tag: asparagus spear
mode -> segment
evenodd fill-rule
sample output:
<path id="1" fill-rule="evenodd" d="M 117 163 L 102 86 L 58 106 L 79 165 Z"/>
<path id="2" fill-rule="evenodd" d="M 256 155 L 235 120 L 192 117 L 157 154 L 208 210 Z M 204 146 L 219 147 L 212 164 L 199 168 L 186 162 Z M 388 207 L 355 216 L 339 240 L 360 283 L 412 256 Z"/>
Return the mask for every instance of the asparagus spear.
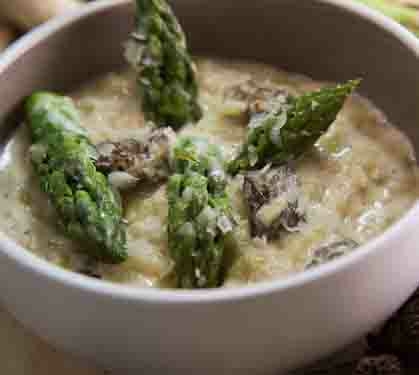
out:
<path id="1" fill-rule="evenodd" d="M 30 96 L 25 107 L 28 123 L 31 130 L 33 142 L 31 149 L 31 160 L 35 170 L 39 177 L 42 189 L 49 197 L 59 216 L 61 225 L 69 237 L 83 241 L 89 244 L 88 249 L 89 255 L 99 260 L 110 263 L 118 263 L 124 261 L 127 257 L 125 225 L 122 219 L 122 209 L 119 197 L 111 188 L 105 176 L 96 170 L 93 159 L 95 150 L 88 139 L 86 130 L 80 126 L 79 115 L 71 99 L 47 92 L 39 92 Z"/>
<path id="2" fill-rule="evenodd" d="M 357 0 L 360 2 L 383 13 L 403 25 L 409 29 L 414 33 L 419 36 L 419 21 L 418 12 L 414 9 L 410 8 L 407 6 L 398 5 L 391 1 L 385 0 Z"/>
<path id="3" fill-rule="evenodd" d="M 229 198 L 225 190 L 226 183 L 222 160 L 220 151 L 217 147 L 197 138 L 181 138 L 173 150 L 173 163 L 176 173 L 169 180 L 167 192 L 169 204 L 168 227 L 168 238 L 170 252 L 175 261 L 176 267 L 177 285 L 182 288 L 192 288 L 217 287 L 222 283 L 225 254 L 225 240 L 233 228 L 233 223 Z"/>
<path id="4" fill-rule="evenodd" d="M 196 122 L 201 118 L 202 112 L 197 100 L 198 94 L 198 87 L 196 82 L 194 66 L 187 49 L 185 36 L 176 18 L 166 0 L 137 0 L 136 30 L 132 33 L 126 47 L 126 58 L 138 73 L 138 85 L 142 99 L 142 104 L 146 117 L 160 126 L 170 126 L 174 128 L 178 128 L 188 122 Z"/>
<path id="5" fill-rule="evenodd" d="M 211 172 L 215 172 L 222 173 L 224 170 L 224 162 L 222 154 L 219 148 L 215 145 L 211 144 L 205 139 L 197 137 L 181 137 L 176 143 L 173 152 L 173 169 L 179 173 L 184 173 L 189 170 L 205 175 L 211 174 Z"/>
<path id="6" fill-rule="evenodd" d="M 354 80 L 335 87 L 323 89 L 303 95 L 297 98 L 288 97 L 286 102 L 281 104 L 269 113 L 254 116 L 250 123 L 247 138 L 237 157 L 228 164 L 228 171 L 234 175 L 242 170 L 255 169 L 259 168 L 270 162 L 274 164 L 283 164 L 298 157 L 315 144 L 318 139 L 329 127 L 333 122 L 341 109 L 347 96 L 358 86 L 360 80 Z"/>

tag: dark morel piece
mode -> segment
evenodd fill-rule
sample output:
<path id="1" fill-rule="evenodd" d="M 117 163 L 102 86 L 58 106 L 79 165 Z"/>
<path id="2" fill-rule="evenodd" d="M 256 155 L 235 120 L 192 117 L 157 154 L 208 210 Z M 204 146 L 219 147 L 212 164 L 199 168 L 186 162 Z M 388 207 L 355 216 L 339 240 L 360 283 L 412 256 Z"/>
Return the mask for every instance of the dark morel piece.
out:
<path id="1" fill-rule="evenodd" d="M 220 286 L 224 278 L 225 243 L 227 236 L 233 231 L 234 221 L 231 213 L 230 200 L 225 190 L 226 184 L 226 178 L 223 167 L 224 163 L 219 148 L 201 139 L 186 137 L 178 140 L 173 153 L 173 167 L 177 173 L 170 177 L 167 189 L 169 206 L 168 223 L 168 235 L 169 251 L 175 262 L 175 269 L 178 288 L 208 288 Z"/>
<path id="2" fill-rule="evenodd" d="M 352 375 L 399 375 L 403 374 L 401 364 L 399 360 L 396 356 L 392 355 L 380 355 L 378 356 L 367 356 L 362 358 L 358 363 L 355 370 L 353 371 Z"/>
<path id="3" fill-rule="evenodd" d="M 378 333 L 369 335 L 368 342 L 371 348 L 379 352 L 388 352 L 396 354 L 403 358 L 419 363 L 418 359 L 419 351 L 419 289 L 413 295 L 399 310 L 384 326 Z"/>
<path id="4" fill-rule="evenodd" d="M 67 235 L 71 238 L 76 239 L 87 245 L 86 249 L 91 257 L 109 263 L 118 263 L 123 261 L 127 258 L 126 227 L 122 218 L 122 209 L 119 195 L 113 191 L 106 177 L 101 173 L 97 171 L 93 160 L 96 156 L 95 149 L 89 141 L 86 130 L 80 126 L 79 115 L 71 99 L 55 94 L 44 92 L 39 92 L 30 96 L 26 103 L 25 108 L 27 121 L 31 131 L 33 143 L 30 150 L 32 164 L 40 180 L 41 188 L 48 196 L 58 214 L 60 223 Z"/>
<path id="5" fill-rule="evenodd" d="M 316 266 L 327 262 L 337 258 L 351 251 L 360 245 L 352 239 L 343 239 L 345 240 L 338 241 L 319 248 L 314 251 L 311 259 L 305 267 L 306 269 L 311 268 Z"/>
<path id="6" fill-rule="evenodd" d="M 168 3 L 164 0 L 136 0 L 137 7 L 136 20 L 136 27 L 126 45 L 126 58 L 138 73 L 138 85 L 142 100 L 142 107 L 147 119 L 151 120 L 159 126 L 170 126 L 177 129 L 188 122 L 197 122 L 202 116 L 202 111 L 198 102 L 198 88 L 195 75 L 195 71 L 192 59 L 187 50 L 186 39 L 180 25 Z"/>
<path id="7" fill-rule="evenodd" d="M 249 172 L 244 176 L 243 189 L 244 196 L 248 207 L 250 218 L 250 227 L 252 237 L 265 237 L 269 240 L 278 239 L 282 230 L 294 231 L 301 220 L 304 220 L 304 215 L 299 208 L 298 203 L 298 187 L 297 176 L 288 166 L 284 166 L 277 168 L 271 168 L 269 165 L 262 170 Z"/>
<path id="8" fill-rule="evenodd" d="M 98 279 L 102 279 L 102 276 L 97 272 L 90 268 L 82 268 L 78 270 L 78 272 L 86 276 L 87 276 Z"/>
<path id="9" fill-rule="evenodd" d="M 109 180 L 120 189 L 129 188 L 139 183 L 157 183 L 167 179 L 170 172 L 169 159 L 171 147 L 175 140 L 175 133 L 169 128 L 160 128 L 153 131 L 142 140 L 130 139 L 114 142 L 105 142 L 98 145 L 97 150 L 99 155 L 95 165 L 99 170 L 108 175 Z"/>
<path id="10" fill-rule="evenodd" d="M 248 122 L 251 117 L 258 114 L 270 112 L 282 104 L 285 104 L 289 95 L 286 90 L 279 88 L 275 85 L 269 82 L 261 83 L 252 79 L 244 81 L 226 89 L 224 93 L 225 114 L 228 116 L 232 116 L 245 115 Z"/>
<path id="11" fill-rule="evenodd" d="M 267 163 L 284 164 L 297 158 L 313 146 L 320 137 L 325 133 L 336 118 L 346 99 L 361 82 L 356 80 L 330 88 L 326 88 L 294 98 L 288 96 L 285 103 L 279 103 L 277 107 L 270 112 L 252 117 L 250 122 L 247 137 L 238 154 L 228 165 L 228 171 L 234 175 L 242 171 L 264 167 Z"/>

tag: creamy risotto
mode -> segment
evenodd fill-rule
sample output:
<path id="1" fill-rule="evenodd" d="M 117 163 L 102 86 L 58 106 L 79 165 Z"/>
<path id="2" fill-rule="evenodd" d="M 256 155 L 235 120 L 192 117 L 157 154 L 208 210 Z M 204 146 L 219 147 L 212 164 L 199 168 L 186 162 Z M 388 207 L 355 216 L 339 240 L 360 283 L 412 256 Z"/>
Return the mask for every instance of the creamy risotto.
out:
<path id="1" fill-rule="evenodd" d="M 312 150 L 296 161 L 293 166 L 298 182 L 298 200 L 305 217 L 294 227 L 282 232 L 279 237 L 268 241 L 265 236 L 251 238 L 249 226 L 249 215 L 242 192 L 243 176 L 238 175 L 228 185 L 238 224 L 234 232 L 235 252 L 226 275 L 224 287 L 237 286 L 261 280 L 281 278 L 350 251 L 384 231 L 410 207 L 418 196 L 417 167 L 409 141 L 386 121 L 385 117 L 371 103 L 354 94 L 348 100 L 333 125 Z M 83 245 L 69 240 L 60 231 L 54 211 L 41 191 L 28 157 L 30 142 L 28 129 L 22 125 L 7 145 L 0 164 L 1 230 L 25 247 L 51 262 L 65 268 L 108 280 L 140 287 L 172 287 L 170 275 L 173 265 L 167 246 L 167 201 L 164 183 L 152 187 L 136 189 L 123 196 L 125 215 L 128 225 L 128 260 L 118 266 L 92 262 L 83 253 Z M 232 154 L 245 137 L 246 125 L 226 115 L 225 93 L 228 88 L 250 80 L 274 85 L 296 95 L 318 88 L 323 85 L 304 77 L 283 72 L 264 65 L 202 59 L 197 62 L 201 101 L 205 114 L 198 124 L 185 126 L 178 133 L 202 136 L 221 146 L 226 157 Z M 134 72 L 110 73 L 90 83 L 71 94 L 82 116 L 82 123 L 94 143 L 131 138 L 141 138 L 147 129 L 140 107 L 136 90 Z"/>

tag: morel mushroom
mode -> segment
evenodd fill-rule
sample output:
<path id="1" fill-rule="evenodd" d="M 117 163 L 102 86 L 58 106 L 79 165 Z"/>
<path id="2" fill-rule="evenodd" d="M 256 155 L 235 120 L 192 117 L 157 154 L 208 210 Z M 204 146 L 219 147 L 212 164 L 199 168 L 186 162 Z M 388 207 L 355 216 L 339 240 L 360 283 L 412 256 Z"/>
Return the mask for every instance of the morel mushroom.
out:
<path id="1" fill-rule="evenodd" d="M 403 373 L 400 361 L 396 356 L 390 355 L 382 355 L 378 356 L 368 356 L 361 358 L 357 365 L 356 369 L 354 370 L 353 375 L 399 375 Z"/>
<path id="2" fill-rule="evenodd" d="M 171 128 L 160 128 L 152 131 L 144 140 L 129 139 L 118 142 L 105 142 L 97 146 L 99 156 L 96 162 L 96 167 L 104 173 L 108 174 L 109 181 L 121 190 L 132 187 L 139 182 L 156 183 L 165 180 L 169 175 L 169 158 L 171 146 L 175 138 L 175 134 Z"/>
<path id="3" fill-rule="evenodd" d="M 419 353 L 419 289 L 413 295 L 385 325 L 378 333 L 369 335 L 368 342 L 371 348 L 380 352 L 389 352 L 394 353 L 404 358 L 411 360 L 415 360 Z"/>
<path id="4" fill-rule="evenodd" d="M 306 265 L 305 269 L 311 268 L 318 265 L 325 263 L 343 255 L 349 252 L 358 246 L 358 243 L 351 239 L 345 239 L 340 241 L 334 242 L 327 245 L 319 248 L 314 251 L 312 257 Z"/>
<path id="5" fill-rule="evenodd" d="M 248 121 L 253 116 L 262 113 L 269 112 L 280 104 L 282 103 L 286 103 L 289 93 L 285 90 L 271 83 L 267 82 L 263 84 L 254 80 L 250 79 L 246 81 L 227 88 L 224 93 L 225 114 L 231 116 L 246 115 Z"/>
<path id="6" fill-rule="evenodd" d="M 269 240 L 277 239 L 283 229 L 290 231 L 296 230 L 298 223 L 305 218 L 298 205 L 298 186 L 297 177 L 288 166 L 284 166 L 277 168 L 273 168 L 269 165 L 259 171 L 255 171 L 249 172 L 244 176 L 243 189 L 244 196 L 249 210 L 250 218 L 250 227 L 252 237 L 265 237 Z"/>

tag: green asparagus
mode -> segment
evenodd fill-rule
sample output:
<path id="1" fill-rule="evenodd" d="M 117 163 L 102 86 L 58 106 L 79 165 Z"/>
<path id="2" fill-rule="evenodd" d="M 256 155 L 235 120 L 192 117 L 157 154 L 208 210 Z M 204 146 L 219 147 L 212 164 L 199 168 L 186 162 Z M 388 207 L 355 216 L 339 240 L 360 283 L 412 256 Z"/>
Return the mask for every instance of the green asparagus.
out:
<path id="1" fill-rule="evenodd" d="M 208 144 L 205 140 L 189 137 L 179 139 L 173 151 L 173 165 L 176 172 L 169 180 L 167 191 L 169 204 L 168 227 L 168 237 L 170 253 L 175 261 L 176 266 L 177 286 L 183 288 L 204 288 L 217 287 L 222 283 L 224 262 L 226 250 L 225 241 L 233 229 L 233 218 L 231 213 L 230 200 L 225 190 L 226 180 L 221 152 L 216 146 Z"/>
<path id="2" fill-rule="evenodd" d="M 247 138 L 240 150 L 239 155 L 228 164 L 228 171 L 234 175 L 243 170 L 262 168 L 266 163 L 283 164 L 298 157 L 315 144 L 319 137 L 326 131 L 336 118 L 346 99 L 359 84 L 360 80 L 354 80 L 335 87 L 323 89 L 303 95 L 297 98 L 289 96 L 284 104 L 283 102 L 270 112 L 254 116 L 250 122 Z"/>
<path id="3" fill-rule="evenodd" d="M 40 180 L 41 189 L 47 194 L 58 214 L 61 225 L 68 237 L 83 241 L 88 244 L 87 251 L 91 257 L 109 263 L 119 263 L 125 260 L 127 256 L 125 224 L 122 219 L 122 209 L 119 195 L 111 189 L 106 177 L 97 171 L 94 164 L 95 149 L 89 141 L 86 130 L 81 127 L 78 113 L 71 99 L 48 92 L 39 92 L 30 96 L 26 102 L 25 108 L 28 124 L 31 130 L 33 144 L 31 148 L 31 160 L 34 168 Z"/>
<path id="4" fill-rule="evenodd" d="M 395 4 L 394 1 L 382 0 L 357 0 L 366 5 L 379 11 L 398 22 L 409 29 L 414 33 L 419 36 L 419 19 L 417 10 L 410 8 L 406 6 Z"/>
<path id="5" fill-rule="evenodd" d="M 188 122 L 196 122 L 202 117 L 202 111 L 198 102 L 198 89 L 193 62 L 187 50 L 186 39 L 179 23 L 166 0 L 137 0 L 136 30 L 132 33 L 126 47 L 126 58 L 138 73 L 138 85 L 142 100 L 143 110 L 147 118 L 161 126 L 170 126 L 177 129 Z"/>

